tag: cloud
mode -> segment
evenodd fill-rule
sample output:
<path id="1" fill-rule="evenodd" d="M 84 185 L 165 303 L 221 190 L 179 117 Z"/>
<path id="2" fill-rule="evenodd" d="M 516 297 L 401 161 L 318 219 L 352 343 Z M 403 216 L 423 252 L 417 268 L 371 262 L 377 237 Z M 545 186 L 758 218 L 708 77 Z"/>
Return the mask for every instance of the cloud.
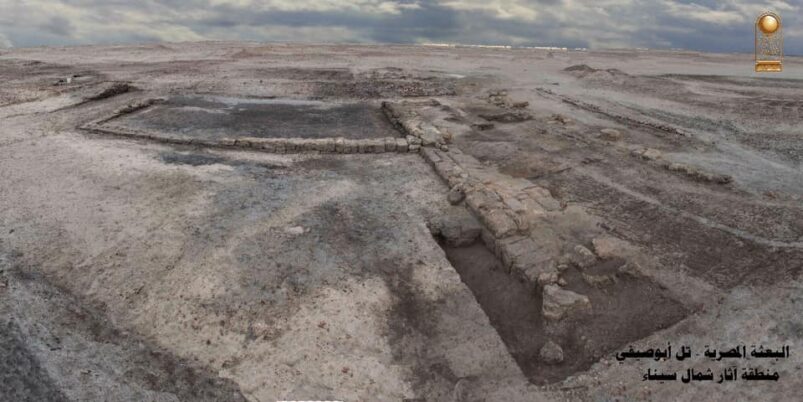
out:
<path id="1" fill-rule="evenodd" d="M 726 10 L 709 8 L 698 4 L 682 4 L 670 3 L 667 11 L 669 15 L 679 18 L 684 18 L 709 23 L 722 25 L 739 24 L 745 22 L 746 16 L 735 9 Z"/>
<path id="2" fill-rule="evenodd" d="M 53 16 L 47 23 L 40 25 L 40 28 L 55 35 L 57 35 L 69 38 L 73 34 L 74 29 L 69 19 L 59 16 Z"/>
<path id="3" fill-rule="evenodd" d="M 800 0 L 678 0 L 674 1 L 640 0 L 240 0 L 143 0 L 135 2 L 122 0 L 0 0 L 0 22 L 7 41 L 19 46 L 146 42 L 155 41 L 233 40 L 334 42 L 377 42 L 410 43 L 445 42 L 473 44 L 497 44 L 602 48 L 619 47 L 678 48 L 707 51 L 752 52 L 753 21 L 761 11 L 772 9 L 781 13 L 785 25 L 786 53 L 803 54 L 803 32 L 792 27 L 803 26 Z"/>
<path id="4" fill-rule="evenodd" d="M 0 48 L 9 48 L 13 47 L 13 43 L 2 33 L 0 33 Z"/>
<path id="5" fill-rule="evenodd" d="M 516 20 L 535 21 L 538 15 L 537 7 L 533 6 L 532 2 L 517 0 L 447 0 L 440 3 L 443 6 L 461 11 L 479 11 L 491 14 L 497 18 L 508 20 L 514 19 Z"/>

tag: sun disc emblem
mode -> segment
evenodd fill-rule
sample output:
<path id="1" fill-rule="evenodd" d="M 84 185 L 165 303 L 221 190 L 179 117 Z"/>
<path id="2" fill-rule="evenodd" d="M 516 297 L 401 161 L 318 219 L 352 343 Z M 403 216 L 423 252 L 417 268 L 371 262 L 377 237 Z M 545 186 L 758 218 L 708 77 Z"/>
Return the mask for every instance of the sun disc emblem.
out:
<path id="1" fill-rule="evenodd" d="M 767 34 L 771 34 L 778 30 L 779 26 L 779 22 L 778 19 L 771 15 L 764 15 L 760 20 L 758 25 L 763 33 Z"/>

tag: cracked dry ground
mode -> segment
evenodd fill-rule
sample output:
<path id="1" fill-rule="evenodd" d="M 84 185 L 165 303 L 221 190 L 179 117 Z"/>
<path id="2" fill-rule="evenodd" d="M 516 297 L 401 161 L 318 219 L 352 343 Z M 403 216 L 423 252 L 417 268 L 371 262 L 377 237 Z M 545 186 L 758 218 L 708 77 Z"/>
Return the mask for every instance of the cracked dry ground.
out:
<path id="1" fill-rule="evenodd" d="M 803 226 L 803 102 L 803 62 L 788 57 L 782 76 L 754 76 L 749 56 L 647 51 L 589 52 L 399 46 L 344 46 L 189 43 L 136 46 L 17 49 L 0 53 L 0 306 L 0 399 L 5 400 L 394 400 L 466 401 L 633 400 L 793 400 L 801 386 Z M 698 350 L 758 344 L 791 346 L 791 358 L 766 364 L 782 378 L 772 383 L 683 384 L 641 381 L 646 369 L 684 372 L 692 362 L 614 360 L 622 349 L 664 347 L 668 342 Z M 731 363 L 696 359 L 693 369 L 718 371 Z"/>

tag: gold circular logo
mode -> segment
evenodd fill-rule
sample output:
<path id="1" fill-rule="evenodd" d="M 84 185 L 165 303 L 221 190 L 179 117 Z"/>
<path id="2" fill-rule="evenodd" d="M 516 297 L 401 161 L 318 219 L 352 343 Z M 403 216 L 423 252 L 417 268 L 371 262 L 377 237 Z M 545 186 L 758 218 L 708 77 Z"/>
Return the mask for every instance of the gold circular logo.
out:
<path id="1" fill-rule="evenodd" d="M 779 26 L 779 22 L 774 16 L 770 15 L 766 15 L 760 18 L 758 25 L 759 25 L 760 30 L 766 34 L 771 34 L 778 30 Z"/>

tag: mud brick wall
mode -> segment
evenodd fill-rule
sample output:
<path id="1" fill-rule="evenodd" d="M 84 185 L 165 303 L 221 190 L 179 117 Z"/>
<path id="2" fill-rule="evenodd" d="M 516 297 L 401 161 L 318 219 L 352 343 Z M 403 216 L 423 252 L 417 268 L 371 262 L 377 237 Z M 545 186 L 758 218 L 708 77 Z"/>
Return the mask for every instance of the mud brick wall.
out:
<path id="1" fill-rule="evenodd" d="M 420 117 L 414 108 L 425 106 L 437 106 L 441 104 L 435 100 L 430 100 L 426 101 L 407 101 L 398 103 L 388 102 L 382 102 L 382 108 L 389 121 L 398 129 L 405 134 L 409 143 L 422 146 L 433 146 L 443 150 L 448 150 L 448 144 L 449 134 L 443 131 L 436 126 Z"/>
<path id="2" fill-rule="evenodd" d="M 551 211 L 560 211 L 560 203 L 550 196 L 549 191 L 524 180 L 513 179 L 495 187 L 493 182 L 485 182 L 479 177 L 469 173 L 474 169 L 462 167 L 466 166 L 479 169 L 482 165 L 479 161 L 455 148 L 448 152 L 441 151 L 430 147 L 425 147 L 420 151 L 423 157 L 452 190 L 465 192 L 465 205 L 484 225 L 482 236 L 483 242 L 500 260 L 508 272 L 537 287 L 556 282 L 558 278 L 557 263 L 561 251 L 550 242 L 540 242 L 537 236 L 531 236 L 531 230 L 539 218 Z"/>
<path id="3" fill-rule="evenodd" d="M 416 152 L 421 148 L 422 142 L 420 138 L 408 135 L 407 138 L 389 137 L 374 139 L 349 139 L 337 137 L 319 139 L 299 138 L 268 138 L 246 137 L 210 139 L 194 138 L 152 130 L 136 129 L 115 124 L 114 120 L 124 115 L 139 111 L 165 101 L 162 99 L 149 99 L 141 101 L 137 101 L 115 111 L 110 115 L 83 125 L 83 129 L 93 132 L 130 138 L 144 139 L 167 143 L 216 147 L 237 148 L 242 148 L 264 152 L 284 154 L 303 153 L 331 153 L 344 154 L 393 152 L 398 153 Z"/>

